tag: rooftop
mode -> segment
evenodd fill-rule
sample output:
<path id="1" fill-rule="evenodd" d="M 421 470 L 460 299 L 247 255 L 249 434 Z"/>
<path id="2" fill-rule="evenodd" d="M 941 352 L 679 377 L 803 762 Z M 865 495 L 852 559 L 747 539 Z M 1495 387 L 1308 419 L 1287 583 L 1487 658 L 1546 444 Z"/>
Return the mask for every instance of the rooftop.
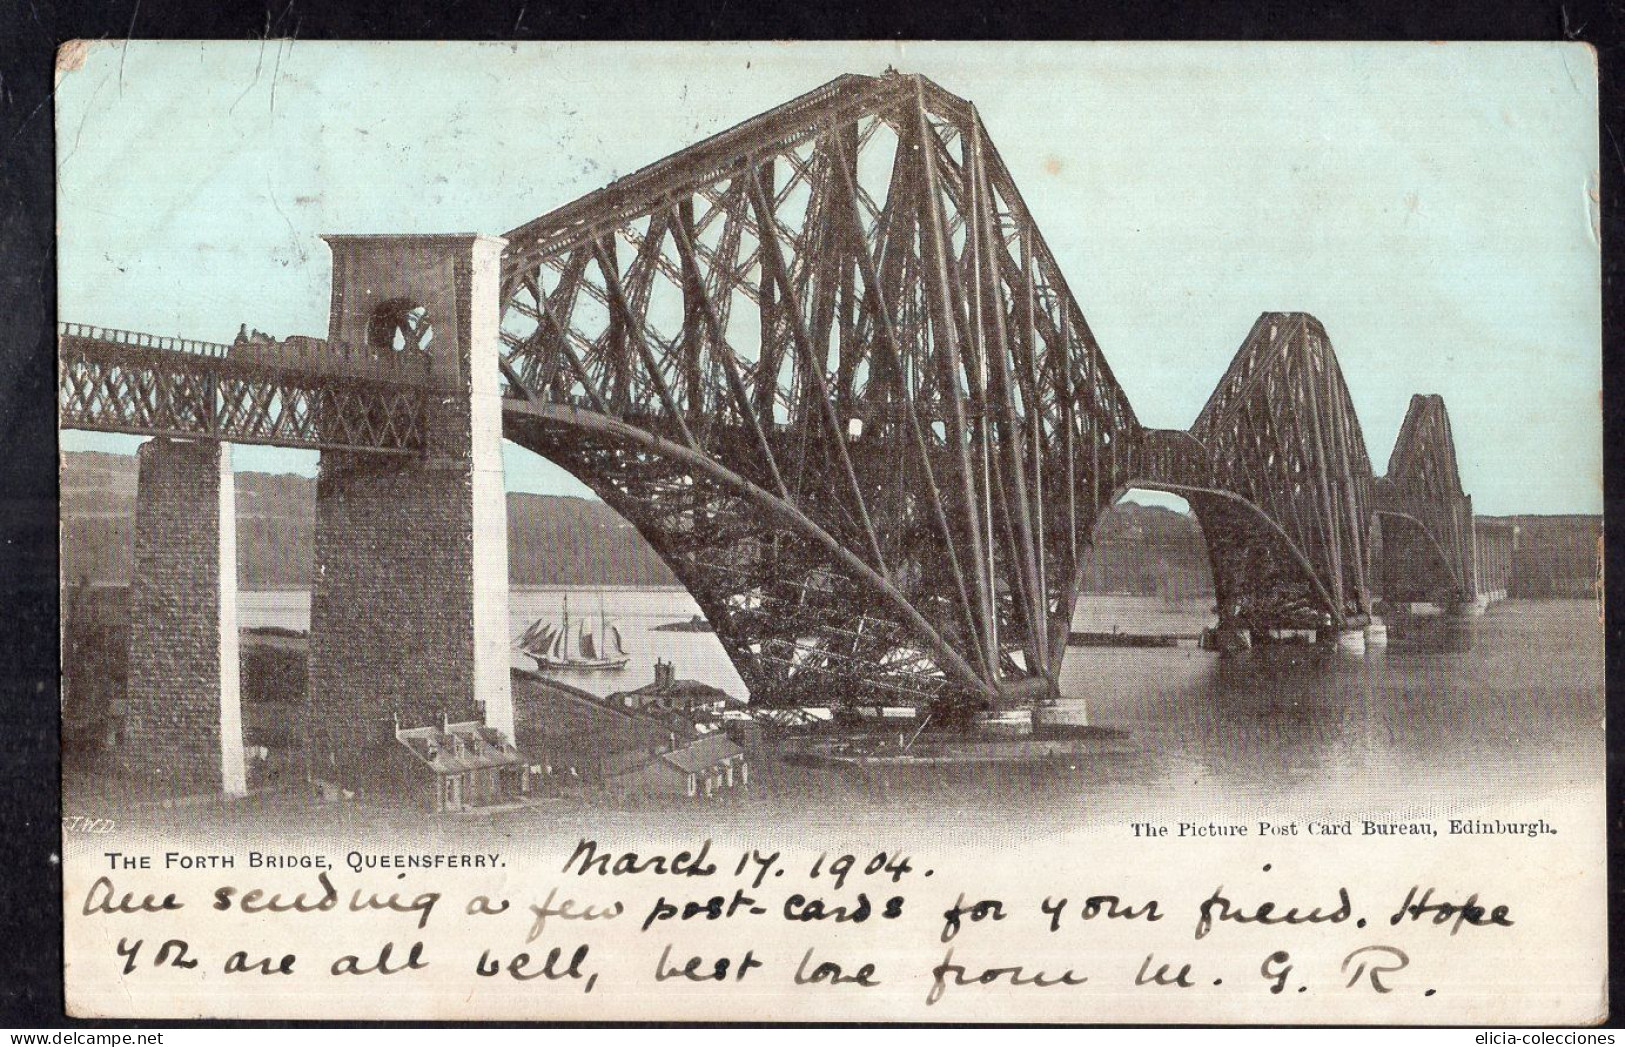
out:
<path id="1" fill-rule="evenodd" d="M 699 773 L 743 755 L 744 750 L 725 734 L 719 732 L 703 736 L 681 748 L 662 754 L 661 758 L 685 773 Z"/>
<path id="2" fill-rule="evenodd" d="M 396 739 L 420 760 L 438 773 L 447 774 L 519 764 L 523 759 L 517 749 L 505 741 L 499 732 L 476 721 L 470 721 L 396 730 Z"/>

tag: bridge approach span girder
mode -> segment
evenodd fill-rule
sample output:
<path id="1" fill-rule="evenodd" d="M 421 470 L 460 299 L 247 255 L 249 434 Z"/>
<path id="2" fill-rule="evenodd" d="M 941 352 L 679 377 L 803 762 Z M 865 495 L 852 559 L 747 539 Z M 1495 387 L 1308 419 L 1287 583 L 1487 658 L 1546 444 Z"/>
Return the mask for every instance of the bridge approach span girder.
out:
<path id="1" fill-rule="evenodd" d="M 59 424 L 62 428 L 297 448 L 360 451 L 400 455 L 417 454 L 426 446 L 426 393 L 420 385 L 361 377 L 335 376 L 234 359 L 228 346 L 64 324 L 59 339 Z"/>

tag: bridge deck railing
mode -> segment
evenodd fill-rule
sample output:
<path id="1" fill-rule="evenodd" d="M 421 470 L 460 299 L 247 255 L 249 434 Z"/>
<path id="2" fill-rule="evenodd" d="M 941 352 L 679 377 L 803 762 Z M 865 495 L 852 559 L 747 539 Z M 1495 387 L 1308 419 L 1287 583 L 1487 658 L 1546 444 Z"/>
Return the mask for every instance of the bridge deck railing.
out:
<path id="1" fill-rule="evenodd" d="M 232 346 L 221 343 L 152 334 L 71 322 L 58 323 L 59 338 L 77 338 L 145 348 L 165 350 L 218 358 L 226 358 Z"/>
<path id="2" fill-rule="evenodd" d="M 181 354 L 208 359 L 226 360 L 316 375 L 422 384 L 433 376 L 432 356 L 424 350 L 384 351 L 304 336 L 291 336 L 282 340 L 268 339 L 241 340 L 232 344 L 165 336 L 87 324 L 64 322 L 58 324 L 59 342 L 73 341 Z"/>
<path id="3" fill-rule="evenodd" d="M 431 390 L 421 381 L 403 380 L 399 374 L 368 375 L 298 367 L 238 352 L 239 346 L 150 335 L 90 325 L 62 324 L 59 354 L 58 423 L 60 428 L 291 447 L 403 454 L 418 454 L 428 445 Z"/>

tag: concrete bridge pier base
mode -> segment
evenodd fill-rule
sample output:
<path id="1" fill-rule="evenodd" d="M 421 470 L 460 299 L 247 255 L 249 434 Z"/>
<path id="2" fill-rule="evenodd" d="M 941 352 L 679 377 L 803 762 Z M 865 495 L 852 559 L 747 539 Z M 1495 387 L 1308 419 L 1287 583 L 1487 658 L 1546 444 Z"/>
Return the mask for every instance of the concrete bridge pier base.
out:
<path id="1" fill-rule="evenodd" d="M 1215 643 L 1218 653 L 1222 656 L 1235 656 L 1251 650 L 1253 645 L 1251 631 L 1244 627 L 1221 625 L 1215 631 Z"/>
<path id="2" fill-rule="evenodd" d="M 1354 655 L 1363 655 L 1367 648 L 1367 635 L 1366 628 L 1361 628 L 1340 630 L 1336 632 L 1334 641 L 1337 649 L 1342 652 Z"/>
<path id="3" fill-rule="evenodd" d="M 1363 654 L 1366 649 L 1366 632 L 1364 627 L 1351 629 L 1340 629 L 1333 627 L 1326 627 L 1315 630 L 1315 639 L 1318 644 L 1331 646 L 1340 651 L 1355 654 Z"/>
<path id="4" fill-rule="evenodd" d="M 166 792 L 219 792 L 240 797 L 247 791 L 241 712 L 234 479 L 228 445 L 157 438 L 139 447 L 133 572 L 130 591 L 130 639 L 125 714 L 120 743 L 120 760 L 131 775 Z"/>

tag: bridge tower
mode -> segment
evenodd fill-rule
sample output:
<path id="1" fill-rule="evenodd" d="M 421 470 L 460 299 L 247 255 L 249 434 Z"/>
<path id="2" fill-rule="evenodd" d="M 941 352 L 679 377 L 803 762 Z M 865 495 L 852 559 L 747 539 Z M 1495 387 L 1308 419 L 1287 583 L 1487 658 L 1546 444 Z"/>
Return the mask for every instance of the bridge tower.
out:
<path id="1" fill-rule="evenodd" d="M 508 657 L 506 509 L 501 456 L 502 429 L 498 357 L 501 238 L 460 235 L 329 236 L 333 274 L 328 346 L 418 355 L 427 366 L 401 369 L 427 385 L 424 452 L 404 457 L 324 449 L 318 478 L 309 665 L 311 772 L 316 776 L 361 782 L 378 744 L 393 744 L 392 725 L 407 727 L 478 716 L 511 739 L 514 732 Z"/>
<path id="2" fill-rule="evenodd" d="M 1381 521 L 1383 554 L 1382 585 L 1384 599 L 1391 604 L 1434 603 L 1470 612 L 1479 608 L 1477 537 L 1471 498 L 1462 488 L 1450 422 L 1442 396 L 1413 395 L 1390 458 L 1387 473 L 1377 484 L 1376 510 Z"/>

